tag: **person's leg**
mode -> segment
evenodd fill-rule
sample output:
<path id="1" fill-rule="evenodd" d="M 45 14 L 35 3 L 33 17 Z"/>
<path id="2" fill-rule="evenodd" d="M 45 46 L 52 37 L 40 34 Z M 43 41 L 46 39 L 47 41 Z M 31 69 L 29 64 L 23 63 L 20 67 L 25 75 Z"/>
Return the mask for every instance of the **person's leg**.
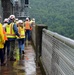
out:
<path id="1" fill-rule="evenodd" d="M 24 42 L 24 39 L 25 38 L 21 39 L 22 45 L 21 43 L 21 48 L 23 55 L 24 53 L 25 46 Z"/>
<path id="2" fill-rule="evenodd" d="M 15 61 L 16 60 L 15 57 L 15 51 L 16 53 L 15 48 L 15 40 L 14 40 L 10 42 L 11 49 L 10 54 L 10 59 L 11 61 Z"/>
<path id="3" fill-rule="evenodd" d="M 18 39 L 18 44 L 20 50 L 21 47 L 21 43 L 20 39 Z"/>
<path id="4" fill-rule="evenodd" d="M 20 38 L 18 42 L 19 44 L 19 54 L 21 54 L 21 40 Z"/>
<path id="5" fill-rule="evenodd" d="M 28 40 L 29 42 L 28 37 L 28 30 L 26 30 L 26 43 L 25 41 L 26 48 L 28 45 Z"/>
<path id="6" fill-rule="evenodd" d="M 0 53 L 1 65 L 5 65 L 4 60 L 4 54 L 3 49 L 0 49 Z"/>
<path id="7" fill-rule="evenodd" d="M 30 41 L 30 30 L 28 30 L 28 41 Z"/>
<path id="8" fill-rule="evenodd" d="M 27 35 L 28 37 L 27 31 L 26 29 L 25 36 L 25 40 L 27 40 Z"/>
<path id="9" fill-rule="evenodd" d="M 8 41 L 6 42 L 7 50 L 7 57 L 9 57 L 10 53 L 10 41 Z"/>
<path id="10" fill-rule="evenodd" d="M 6 42 L 5 42 L 3 50 L 4 54 L 5 57 L 6 48 L 6 44 L 7 46 Z"/>
<path id="11" fill-rule="evenodd" d="M 21 43 L 22 45 L 21 39 L 18 39 L 19 48 L 19 52 L 20 58 L 21 59 L 22 50 L 21 49 Z"/>

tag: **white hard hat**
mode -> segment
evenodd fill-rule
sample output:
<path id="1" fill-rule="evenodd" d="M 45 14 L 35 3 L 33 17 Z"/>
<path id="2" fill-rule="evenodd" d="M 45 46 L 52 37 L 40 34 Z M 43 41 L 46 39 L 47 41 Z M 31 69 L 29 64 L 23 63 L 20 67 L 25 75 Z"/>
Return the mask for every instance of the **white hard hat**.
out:
<path id="1" fill-rule="evenodd" d="M 18 18 L 14 19 L 17 21 L 18 21 Z"/>
<path id="2" fill-rule="evenodd" d="M 28 16 L 26 19 L 27 20 L 29 20 Z"/>
<path id="3" fill-rule="evenodd" d="M 15 19 L 15 15 L 11 15 L 10 14 L 9 19 Z"/>
<path id="4" fill-rule="evenodd" d="M 31 19 L 34 21 L 35 21 L 35 18 Z"/>
<path id="5" fill-rule="evenodd" d="M 5 17 L 4 22 L 8 22 L 8 18 L 6 18 Z"/>
<path id="6" fill-rule="evenodd" d="M 18 20 L 17 24 L 18 23 L 23 23 L 23 21 L 22 20 Z"/>

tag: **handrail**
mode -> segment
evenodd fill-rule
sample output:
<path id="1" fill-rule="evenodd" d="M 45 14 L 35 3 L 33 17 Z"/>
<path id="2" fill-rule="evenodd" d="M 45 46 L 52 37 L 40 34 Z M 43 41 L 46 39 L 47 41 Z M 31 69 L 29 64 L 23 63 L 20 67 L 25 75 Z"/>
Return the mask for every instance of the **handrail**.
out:
<path id="1" fill-rule="evenodd" d="M 43 29 L 43 32 L 45 32 L 50 35 L 58 39 L 64 43 L 68 45 L 73 48 L 74 48 L 74 40 L 71 39 L 61 35 L 55 32 L 50 31 L 45 29 Z"/>

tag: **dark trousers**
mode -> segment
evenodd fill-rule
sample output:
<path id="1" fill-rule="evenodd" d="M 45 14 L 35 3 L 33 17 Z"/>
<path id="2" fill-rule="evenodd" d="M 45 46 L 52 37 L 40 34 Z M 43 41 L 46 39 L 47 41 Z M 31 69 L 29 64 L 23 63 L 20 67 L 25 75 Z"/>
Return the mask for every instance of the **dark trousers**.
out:
<path id="1" fill-rule="evenodd" d="M 16 54 L 15 45 L 15 40 L 11 40 L 10 43 L 10 58 L 13 58 L 11 59 L 15 58 L 15 52 Z"/>
<path id="2" fill-rule="evenodd" d="M 4 54 L 3 49 L 0 49 L 0 53 L 1 65 L 4 61 Z"/>
<path id="3" fill-rule="evenodd" d="M 26 40 L 27 38 L 29 42 L 30 40 L 30 30 L 26 30 L 26 34 L 25 32 L 26 36 Z"/>
<path id="4" fill-rule="evenodd" d="M 5 56 L 6 49 L 7 47 L 7 56 L 9 56 L 10 48 L 10 41 L 6 41 L 4 45 L 4 54 Z"/>

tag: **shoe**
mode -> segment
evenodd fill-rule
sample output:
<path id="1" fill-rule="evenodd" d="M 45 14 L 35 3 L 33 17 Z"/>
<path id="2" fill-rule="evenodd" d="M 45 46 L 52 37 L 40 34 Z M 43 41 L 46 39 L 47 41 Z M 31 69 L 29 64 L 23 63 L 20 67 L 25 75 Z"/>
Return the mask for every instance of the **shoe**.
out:
<path id="1" fill-rule="evenodd" d="M 1 66 L 5 66 L 7 64 L 5 63 L 1 63 Z"/>
<path id="2" fill-rule="evenodd" d="M 10 61 L 16 61 L 16 59 L 14 58 L 10 58 Z"/>
<path id="3" fill-rule="evenodd" d="M 25 54 L 24 50 L 23 52 L 22 50 L 22 54 Z"/>

